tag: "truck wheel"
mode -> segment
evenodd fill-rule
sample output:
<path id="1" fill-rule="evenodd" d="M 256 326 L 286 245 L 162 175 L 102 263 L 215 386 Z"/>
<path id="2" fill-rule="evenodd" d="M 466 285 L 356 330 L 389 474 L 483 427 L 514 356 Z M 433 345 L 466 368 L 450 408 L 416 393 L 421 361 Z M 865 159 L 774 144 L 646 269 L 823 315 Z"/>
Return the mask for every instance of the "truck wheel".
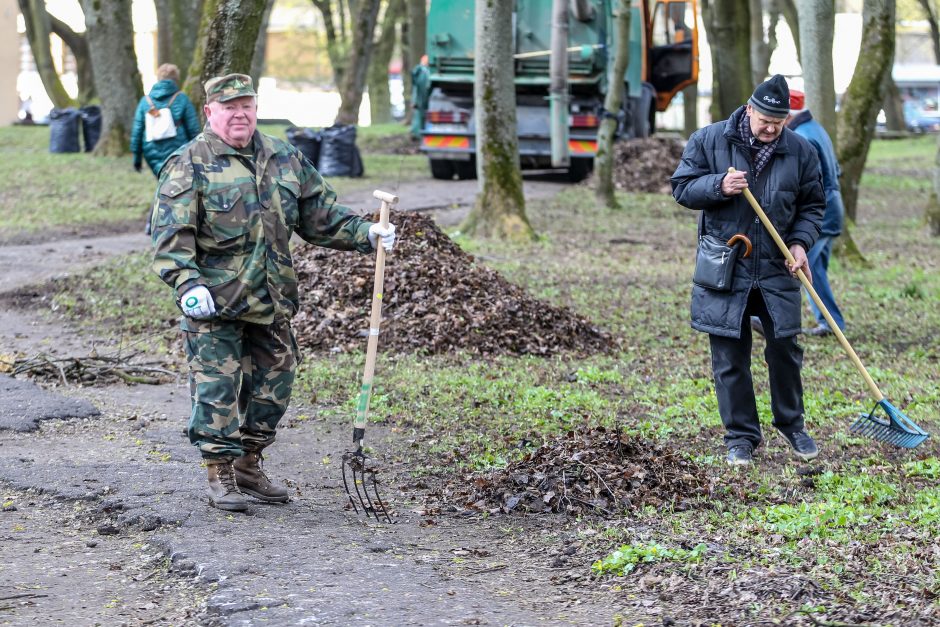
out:
<path id="1" fill-rule="evenodd" d="M 461 180 L 471 180 L 476 179 L 477 175 L 476 162 L 475 157 L 471 157 L 471 159 L 467 161 L 460 161 L 454 162 L 456 169 L 457 178 Z"/>
<path id="2" fill-rule="evenodd" d="M 568 179 L 572 182 L 580 182 L 587 178 L 593 170 L 593 158 L 571 158 L 570 165 L 568 171 Z"/>
<path id="3" fill-rule="evenodd" d="M 432 177 L 436 179 L 447 180 L 453 180 L 455 173 L 454 161 L 443 159 L 431 159 L 429 160 Z"/>

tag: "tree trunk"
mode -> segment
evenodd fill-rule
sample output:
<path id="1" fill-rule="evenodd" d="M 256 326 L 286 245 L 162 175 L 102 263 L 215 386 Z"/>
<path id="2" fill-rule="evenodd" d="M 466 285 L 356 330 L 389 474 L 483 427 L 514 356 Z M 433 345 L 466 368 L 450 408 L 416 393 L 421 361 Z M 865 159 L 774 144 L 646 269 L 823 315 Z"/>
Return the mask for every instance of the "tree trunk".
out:
<path id="1" fill-rule="evenodd" d="M 937 152 L 935 156 L 935 160 L 933 176 L 933 189 L 929 197 L 928 203 L 925 210 L 925 216 L 931 236 L 936 237 L 940 237 L 940 199 L 940 168 L 940 135 L 938 135 L 937 147 Z"/>
<path id="2" fill-rule="evenodd" d="M 348 65 L 340 88 L 341 104 L 335 120 L 335 124 L 357 124 L 368 69 L 374 45 L 373 38 L 381 0 L 359 0 L 351 38 L 351 47 Z"/>
<path id="3" fill-rule="evenodd" d="M 338 12 L 341 23 L 338 31 L 334 19 L 333 4 L 331 0 L 311 0 L 313 4 L 321 14 L 324 24 L 327 46 L 327 52 L 333 72 L 334 85 L 338 87 L 343 83 L 347 62 L 347 57 L 349 45 L 347 34 L 344 27 L 343 13 L 344 9 L 341 4 L 338 8 Z"/>
<path id="4" fill-rule="evenodd" d="M 419 63 L 422 55 L 426 54 L 426 35 L 427 21 L 426 4 L 425 0 L 407 0 L 407 12 L 409 27 L 409 53 L 414 65 Z"/>
<path id="5" fill-rule="evenodd" d="M 250 75 L 257 90 L 260 79 L 265 68 L 268 27 L 275 0 L 265 0 L 266 4 L 262 14 L 262 17 L 253 53 L 251 65 Z"/>
<path id="6" fill-rule="evenodd" d="M 205 101 L 204 83 L 210 78 L 234 72 L 246 74 L 250 73 L 252 58 L 265 6 L 267 0 L 205 0 L 195 51 L 184 89 L 197 111 L 201 111 Z"/>
<path id="7" fill-rule="evenodd" d="M 170 0 L 154 0 L 154 5 L 156 13 L 157 25 L 157 49 L 156 62 L 158 66 L 167 63 L 171 63 L 172 47 L 172 22 L 171 15 Z"/>
<path id="8" fill-rule="evenodd" d="M 931 0 L 917 0 L 923 9 L 930 28 L 931 39 L 934 56 L 934 63 L 940 65 L 940 27 L 938 23 L 937 13 L 931 3 Z"/>
<path id="9" fill-rule="evenodd" d="M 598 144 L 595 158 L 596 198 L 609 209 L 620 209 L 616 198 L 613 180 L 613 168 L 616 155 L 614 137 L 618 121 L 610 116 L 605 116 L 601 122 L 598 134 Z M 624 91 L 619 78 L 624 76 L 629 62 L 631 7 L 631 0 L 619 0 L 616 21 L 617 42 L 611 84 L 605 97 L 604 108 L 610 112 L 617 112 L 621 110 Z"/>
<path id="10" fill-rule="evenodd" d="M 800 27 L 798 16 L 798 11 L 794 0 L 777 0 L 778 5 L 791 33 L 797 51 L 798 59 L 802 66 L 802 61 Z"/>
<path id="11" fill-rule="evenodd" d="M 476 149 L 479 190 L 474 207 L 461 227 L 462 231 L 472 235 L 522 241 L 533 240 L 534 234 L 526 216 L 518 149 L 514 77 L 514 64 L 506 61 L 513 55 L 513 0 L 489 0 L 476 2 L 475 13 L 474 106 L 476 119 Z"/>
<path id="12" fill-rule="evenodd" d="M 713 92 L 713 98 L 717 105 L 717 119 L 726 119 L 739 107 L 745 104 L 756 86 L 752 82 L 752 75 L 750 55 L 750 19 L 749 0 L 719 0 L 710 3 L 711 22 L 708 28 L 714 72 L 716 92 Z"/>
<path id="13" fill-rule="evenodd" d="M 767 75 L 771 56 L 773 51 L 767 43 L 773 35 L 775 25 L 771 22 L 769 30 L 765 34 L 763 0 L 749 0 L 750 19 L 749 21 L 752 73 L 751 79 L 754 86 L 764 81 Z"/>
<path id="14" fill-rule="evenodd" d="M 84 34 L 75 33 L 69 26 L 54 16 L 50 15 L 50 24 L 52 32 L 59 36 L 71 50 L 76 62 L 78 93 L 77 101 L 80 106 L 86 105 L 98 97 L 95 88 L 93 70 L 87 40 Z"/>
<path id="15" fill-rule="evenodd" d="M 688 138 L 699 128 L 698 113 L 698 85 L 694 83 L 683 90 L 683 111 L 684 117 L 683 132 L 684 138 Z"/>
<path id="16" fill-rule="evenodd" d="M 806 104 L 815 118 L 825 129 L 831 138 L 837 138 L 837 120 L 836 116 L 832 48 L 834 29 L 834 0 L 798 0 L 801 53 Z"/>
<path id="17" fill-rule="evenodd" d="M 864 0 L 862 39 L 865 54 L 860 54 L 852 79 L 843 97 L 838 119 L 838 155 L 842 170 L 842 183 L 841 187 L 847 218 L 856 222 L 859 184 L 873 134 L 877 116 L 884 101 L 885 76 L 891 72 L 895 48 L 895 0 Z"/>
<path id="18" fill-rule="evenodd" d="M 127 153 L 129 137 L 137 104 L 143 93 L 141 77 L 134 47 L 134 33 L 131 17 L 131 0 L 82 0 L 82 7 L 85 15 L 86 35 L 93 67 L 96 90 L 101 99 L 102 125 L 100 138 L 93 152 L 98 156 L 115 156 Z"/>
<path id="19" fill-rule="evenodd" d="M 403 125 L 410 126 L 413 113 L 411 93 L 412 87 L 411 68 L 413 68 L 416 62 L 410 51 L 411 41 L 410 29 L 406 19 L 400 22 L 399 27 L 399 38 L 401 53 L 402 67 L 401 76 L 403 87 L 403 94 L 405 115 L 403 121 Z"/>
<path id="20" fill-rule="evenodd" d="M 188 77 L 188 70 L 194 58 L 197 39 L 200 31 L 201 20 L 194 19 L 194 16 L 203 16 L 203 0 L 168 0 L 170 8 L 170 50 L 167 62 L 173 63 L 179 68 L 181 82 L 185 82 Z"/>
<path id="21" fill-rule="evenodd" d="M 403 69 L 402 74 L 405 99 L 405 124 L 410 125 L 413 113 L 411 98 L 412 84 L 410 70 L 420 62 L 422 55 L 427 53 L 426 35 L 427 23 L 426 0 L 406 0 L 407 14 L 407 23 L 402 23 L 402 42 L 407 41 L 407 47 L 402 45 L 402 55 Z"/>
<path id="22" fill-rule="evenodd" d="M 43 0 L 18 0 L 20 11 L 24 19 L 26 34 L 41 81 L 50 100 L 56 108 L 64 108 L 73 106 L 77 103 L 68 95 L 55 68 L 50 48 L 49 37 L 51 30 L 50 17 L 45 7 Z"/>
<path id="23" fill-rule="evenodd" d="M 404 0 L 389 0 L 382 22 L 381 31 L 374 50 L 368 73 L 368 91 L 370 98 L 370 111 L 372 124 L 385 124 L 393 121 L 391 110 L 391 100 L 389 88 L 388 68 L 394 49 L 397 34 L 396 23 L 403 18 L 405 8 Z"/>
<path id="24" fill-rule="evenodd" d="M 903 101 L 899 90 L 889 70 L 885 75 L 885 83 L 884 87 L 885 99 L 882 106 L 885 113 L 886 123 L 885 128 L 889 131 L 902 132 L 906 130 L 906 126 L 903 109 Z"/>

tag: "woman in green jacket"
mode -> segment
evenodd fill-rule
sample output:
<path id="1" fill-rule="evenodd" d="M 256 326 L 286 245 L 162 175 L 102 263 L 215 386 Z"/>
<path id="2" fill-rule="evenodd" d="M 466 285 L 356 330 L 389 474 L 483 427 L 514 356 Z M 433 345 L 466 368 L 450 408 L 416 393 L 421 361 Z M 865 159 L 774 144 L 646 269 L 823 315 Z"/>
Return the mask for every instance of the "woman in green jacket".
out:
<path id="1" fill-rule="evenodd" d="M 179 68 L 172 64 L 162 64 L 157 71 L 158 82 L 154 84 L 149 94 L 141 99 L 137 107 L 131 134 L 131 150 L 134 160 L 134 168 L 139 172 L 142 168 L 142 159 L 146 161 L 155 176 L 157 176 L 165 160 L 180 147 L 195 138 L 201 130 L 195 109 L 188 97 L 178 89 L 179 77 Z M 169 108 L 176 130 L 175 135 L 161 139 L 148 140 L 146 134 L 146 117 L 152 109 L 159 109 Z"/>

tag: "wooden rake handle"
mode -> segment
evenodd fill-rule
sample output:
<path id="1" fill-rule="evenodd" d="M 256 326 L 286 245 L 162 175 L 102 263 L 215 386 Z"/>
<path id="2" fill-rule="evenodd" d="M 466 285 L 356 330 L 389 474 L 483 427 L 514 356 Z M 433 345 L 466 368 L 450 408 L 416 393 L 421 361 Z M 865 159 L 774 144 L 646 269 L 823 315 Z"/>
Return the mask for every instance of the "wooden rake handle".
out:
<path id="1" fill-rule="evenodd" d="M 831 329 L 862 376 L 878 402 L 884 400 L 884 396 L 870 375 L 862 362 L 850 344 L 813 287 L 811 283 L 802 270 L 798 269 L 796 274 L 802 284 L 825 317 Z M 766 229 L 791 266 L 796 264 L 795 259 L 770 220 L 748 188 L 744 188 L 743 193 Z M 729 173 L 735 172 L 735 168 L 728 168 Z"/>
<path id="2" fill-rule="evenodd" d="M 364 434 L 373 384 L 378 342 L 381 320 L 382 303 L 384 284 L 384 273 L 386 250 L 377 239 L 376 261 L 370 323 L 367 348 L 366 360 L 355 420 L 353 439 L 355 444 L 360 448 Z M 376 189 L 372 195 L 381 201 L 380 218 L 380 224 L 384 227 L 388 227 L 390 207 L 400 201 L 397 196 Z"/>

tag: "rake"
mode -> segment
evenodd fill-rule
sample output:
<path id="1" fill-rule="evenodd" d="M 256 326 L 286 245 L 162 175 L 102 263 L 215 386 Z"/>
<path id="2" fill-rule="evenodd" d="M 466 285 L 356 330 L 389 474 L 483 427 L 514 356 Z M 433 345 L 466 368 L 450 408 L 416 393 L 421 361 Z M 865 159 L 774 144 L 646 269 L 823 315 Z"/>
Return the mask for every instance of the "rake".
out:
<path id="1" fill-rule="evenodd" d="M 343 453 L 342 462 L 343 483 L 350 503 L 357 514 L 362 511 L 366 517 L 373 516 L 377 521 L 391 523 L 392 519 L 386 506 L 379 493 L 379 482 L 375 463 L 364 453 L 363 442 L 373 384 L 378 341 L 380 328 L 386 251 L 383 246 L 378 245 L 376 252 L 376 262 L 366 360 L 353 431 L 354 450 Z M 390 207 L 398 202 L 398 197 L 376 189 L 372 195 L 381 201 L 380 220 L 383 227 L 388 227 Z"/>
<path id="2" fill-rule="evenodd" d="M 797 276 L 824 316 L 831 329 L 872 392 L 876 403 L 870 412 L 861 414 L 850 427 L 850 431 L 866 437 L 886 442 L 904 448 L 914 448 L 926 440 L 929 436 L 925 431 L 890 402 L 879 389 L 860 359 L 823 303 L 803 271 L 799 268 Z M 795 265 L 795 260 L 773 225 L 749 189 L 744 188 L 743 193 L 765 227 L 789 263 Z M 729 168 L 729 172 L 734 172 L 734 168 Z"/>

